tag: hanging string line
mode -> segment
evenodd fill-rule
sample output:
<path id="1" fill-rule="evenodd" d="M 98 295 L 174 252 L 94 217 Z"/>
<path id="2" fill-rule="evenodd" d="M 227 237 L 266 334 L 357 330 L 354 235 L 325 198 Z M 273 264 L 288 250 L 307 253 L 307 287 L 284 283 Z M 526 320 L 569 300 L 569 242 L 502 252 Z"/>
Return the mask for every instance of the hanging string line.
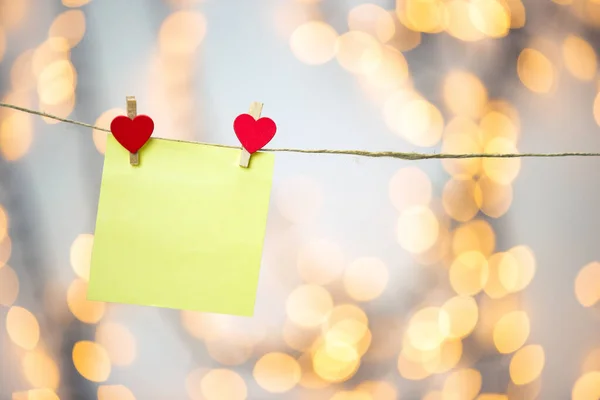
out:
<path id="1" fill-rule="evenodd" d="M 363 157 L 378 158 L 392 158 L 408 160 L 443 159 L 493 158 L 515 158 L 538 157 L 600 157 L 600 152 L 572 152 L 550 153 L 440 153 L 399 152 L 391 151 L 377 151 L 355 150 L 329 149 L 306 149 L 284 148 L 268 148 L 260 151 L 277 152 L 319 154 L 350 155 Z M 94 129 L 105 132 L 112 133 L 109 129 L 99 127 L 86 123 L 60 117 L 43 112 L 22 107 L 11 104 L 0 102 L 0 107 L 8 108 L 27 113 L 52 119 L 66 123 Z M 190 142 L 226 148 L 240 148 L 240 146 L 234 146 L 208 143 Z M 174 140 L 174 141 L 187 142 L 180 140 Z M 165 140 L 172 140 L 174 139 L 162 139 Z"/>

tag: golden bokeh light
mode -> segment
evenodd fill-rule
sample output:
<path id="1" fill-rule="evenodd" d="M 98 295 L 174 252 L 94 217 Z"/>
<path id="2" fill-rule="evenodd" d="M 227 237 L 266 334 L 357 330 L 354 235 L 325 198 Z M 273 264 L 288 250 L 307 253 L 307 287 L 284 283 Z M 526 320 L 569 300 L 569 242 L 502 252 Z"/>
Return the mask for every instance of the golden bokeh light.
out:
<path id="1" fill-rule="evenodd" d="M 301 376 L 301 368 L 299 364 L 294 358 L 287 354 L 283 353 L 274 352 L 263 355 L 256 363 L 253 370 L 253 376 L 259 386 L 270 393 L 284 393 L 290 391 L 299 383 Z"/>
<path id="2" fill-rule="evenodd" d="M 517 127 L 511 118 L 511 117 L 502 112 L 494 110 L 489 110 L 482 118 L 480 122 L 480 127 L 484 144 L 487 143 L 493 139 L 499 137 L 505 138 L 514 143 L 517 141 L 519 134 Z"/>
<path id="3" fill-rule="evenodd" d="M 201 389 L 205 399 L 208 400 L 246 400 L 248 391 L 245 380 L 237 373 L 228 369 L 212 369 L 203 376 L 201 382 Z"/>
<path id="4" fill-rule="evenodd" d="M 0 242 L 1 242 L 8 236 L 9 224 L 9 220 L 8 215 L 5 209 L 0 204 Z M 1 267 L 3 265 L 0 265 L 0 269 Z"/>
<path id="5" fill-rule="evenodd" d="M 377 69 L 383 60 L 383 54 L 382 45 L 372 36 L 364 32 L 358 31 L 350 31 L 337 37 L 335 47 L 335 54 L 338 61 L 341 66 L 348 71 L 355 74 L 367 74 Z"/>
<path id="6" fill-rule="evenodd" d="M 435 243 L 438 237 L 440 229 L 440 225 L 438 219 L 431 209 L 425 206 L 416 206 L 405 209 L 400 215 L 397 225 L 397 239 L 402 248 L 411 253 L 416 254 L 422 253 L 432 247 Z"/>
<path id="7" fill-rule="evenodd" d="M 50 358 L 44 351 L 36 350 L 31 352 L 27 352 L 23 358 L 22 363 L 23 370 L 26 380 L 35 388 L 47 388 L 55 390 L 59 387 L 60 375 L 59 369 L 55 361 Z"/>
<path id="8" fill-rule="evenodd" d="M 526 246 L 520 245 L 509 249 L 508 252 L 512 258 L 508 258 L 498 265 L 498 275 L 501 283 L 508 291 L 512 293 L 520 291 L 524 289 L 530 284 L 534 277 L 536 269 L 536 264 L 534 255 L 531 249 Z M 516 259 L 516 263 L 512 261 Z"/>
<path id="9" fill-rule="evenodd" d="M 20 26 L 26 17 L 29 10 L 31 10 L 31 0 L 22 0 L 18 1 L 0 1 L 0 25 L 4 27 L 8 31 L 12 30 Z"/>
<path id="10" fill-rule="evenodd" d="M 6 265 L 0 265 L 0 306 L 8 307 L 12 305 L 18 297 L 19 289 L 19 282 L 18 277 L 15 272 L 10 266 Z"/>
<path id="11" fill-rule="evenodd" d="M 37 90 L 40 102 L 50 105 L 60 105 L 68 101 L 73 95 L 77 82 L 77 74 L 75 69 L 70 60 L 57 60 L 46 66 L 39 75 Z"/>
<path id="12" fill-rule="evenodd" d="M 202 13 L 194 11 L 179 11 L 171 14 L 164 20 L 160 28 L 158 41 L 160 51 L 164 54 L 177 56 L 178 55 L 190 55 L 194 53 L 201 44 L 205 37 L 207 29 L 207 22 L 205 17 Z"/>
<path id="13" fill-rule="evenodd" d="M 132 333 L 126 326 L 112 322 L 107 322 L 97 326 L 95 337 L 96 342 L 102 346 L 106 351 L 113 365 L 122 366 L 126 366 L 132 364 L 136 357 L 136 340 Z"/>
<path id="14" fill-rule="evenodd" d="M 444 302 L 442 309 L 448 317 L 447 320 L 442 320 L 443 325 L 444 335 L 449 338 L 463 338 L 470 334 L 476 326 L 479 316 L 478 306 L 476 301 L 471 296 L 456 296 Z"/>
<path id="15" fill-rule="evenodd" d="M 33 142 L 33 123 L 31 115 L 24 113 L 10 113 L 7 117 L 2 119 L 0 123 L 0 154 L 8 161 L 16 161 L 25 155 Z"/>
<path id="16" fill-rule="evenodd" d="M 440 0 L 407 0 L 399 3 L 396 9 L 398 17 L 402 23 L 410 29 L 415 31 L 431 33 L 436 33 L 442 31 L 446 26 L 448 22 L 448 16 L 446 6 L 444 2 Z"/>
<path id="17" fill-rule="evenodd" d="M 598 65 L 597 64 L 597 56 L 593 47 L 586 41 L 582 38 L 571 34 L 564 39 L 562 46 L 562 53 L 566 69 L 576 78 L 583 81 L 591 81 L 596 75 Z"/>
<path id="18" fill-rule="evenodd" d="M 572 392 L 572 400 L 596 400 L 600 398 L 600 371 L 593 371 L 588 373 L 587 373 L 578 378 L 573 387 Z"/>
<path id="19" fill-rule="evenodd" d="M 57 394 L 53 390 L 45 388 L 41 389 L 37 389 L 29 390 L 26 395 L 26 400 L 60 400 L 60 399 Z M 13 399 L 16 400 L 18 399 Z"/>
<path id="20" fill-rule="evenodd" d="M 363 381 L 355 387 L 355 391 L 368 394 L 372 397 L 373 400 L 394 400 L 398 399 L 398 391 L 394 384 L 390 382 L 386 381 L 371 381 L 367 380 Z"/>
<path id="21" fill-rule="evenodd" d="M 99 385 L 97 392 L 98 400 L 136 400 L 135 396 L 130 389 L 123 385 Z"/>
<path id="22" fill-rule="evenodd" d="M 500 278 L 500 270 L 509 277 L 504 280 L 516 281 L 518 274 L 518 264 L 517 259 L 508 252 L 500 252 L 492 254 L 488 259 L 489 276 L 483 291 L 492 299 L 499 299 L 507 295 L 509 291 L 503 284 Z"/>
<path id="23" fill-rule="evenodd" d="M 206 347 L 211 358 L 223 365 L 228 366 L 233 366 L 240 365 L 249 360 L 252 355 L 254 348 L 254 344 L 251 339 L 240 333 L 228 332 L 224 332 L 218 336 L 208 336 L 205 340 Z"/>
<path id="24" fill-rule="evenodd" d="M 401 212 L 408 208 L 415 206 L 428 206 L 432 198 L 432 184 L 428 175 L 418 167 L 414 166 L 400 168 L 391 178 L 388 187 L 390 200 L 392 204 L 397 210 Z"/>
<path id="25" fill-rule="evenodd" d="M 368 393 L 357 391 L 343 390 L 339 390 L 331 397 L 327 400 L 374 400 L 372 396 Z"/>
<path id="26" fill-rule="evenodd" d="M 497 158 L 484 158 L 482 163 L 483 170 L 490 179 L 496 183 L 503 185 L 511 184 L 518 175 L 521 167 L 521 160 L 518 158 L 505 159 Z M 508 139 L 500 137 L 498 137 L 491 140 L 485 145 L 484 152 L 493 154 L 496 153 L 518 154 L 518 151 L 514 143 Z"/>
<path id="27" fill-rule="evenodd" d="M 394 45 L 397 50 L 404 52 L 409 51 L 419 46 L 421 42 L 422 36 L 421 32 L 415 31 L 407 27 L 397 19 L 397 16 L 393 16 L 395 24 L 395 34 L 389 43 Z M 390 11 L 390 13 L 395 13 L 395 11 Z"/>
<path id="28" fill-rule="evenodd" d="M 93 126 L 102 127 L 108 129 L 113 119 L 118 116 L 122 115 L 126 115 L 126 110 L 119 108 L 113 108 L 106 111 L 99 116 L 95 122 Z M 92 136 L 94 144 L 96 148 L 100 154 L 104 154 L 106 150 L 106 142 L 108 133 L 106 132 L 95 129 L 93 129 Z"/>
<path id="29" fill-rule="evenodd" d="M 580 304 L 585 307 L 592 307 L 600 301 L 600 262 L 591 262 L 583 267 L 578 273 L 575 282 L 575 296 Z"/>
<path id="30" fill-rule="evenodd" d="M 302 375 L 299 384 L 301 387 L 309 389 L 321 389 L 329 387 L 331 383 L 323 379 L 314 371 L 313 365 L 313 361 L 311 353 L 304 353 L 297 359 L 300 365 L 302 370 Z"/>
<path id="31" fill-rule="evenodd" d="M 541 345 L 528 345 L 518 350 L 513 356 L 510 362 L 509 371 L 512 382 L 517 385 L 524 385 L 534 381 L 539 377 L 544 367 L 545 361 L 545 354 Z"/>
<path id="32" fill-rule="evenodd" d="M 309 242 L 298 251 L 297 266 L 300 277 L 307 283 L 322 285 L 330 283 L 337 279 L 341 276 L 344 266 L 345 261 L 343 252 L 340 246 L 336 243 L 332 241 L 324 239 L 317 239 Z"/>
<path id="33" fill-rule="evenodd" d="M 489 269 L 486 257 L 480 251 L 469 251 L 460 254 L 452 263 L 450 267 L 449 274 L 450 283 L 455 292 L 460 295 L 472 296 L 480 292 L 486 285 L 489 275 Z"/>
<path id="34" fill-rule="evenodd" d="M 385 289 L 389 280 L 389 273 L 386 264 L 378 258 L 368 257 L 370 258 L 360 258 L 351 263 L 345 270 L 343 278 L 343 283 L 347 294 L 353 299 L 360 302 L 370 301 L 379 297 Z"/>
<path id="35" fill-rule="evenodd" d="M 302 24 L 296 28 L 290 37 L 290 48 L 295 57 L 300 61 L 308 65 L 319 65 L 324 64 L 331 60 L 335 56 L 336 42 L 338 38 L 338 34 L 332 26 L 322 21 L 309 21 Z"/>
<path id="36" fill-rule="evenodd" d="M 282 216 L 286 218 L 290 222 L 298 224 L 312 222 L 321 210 L 323 203 L 323 198 L 322 189 L 315 180 L 311 177 L 301 175 L 285 179 L 278 186 L 278 190 L 275 194 L 275 204 Z"/>
<path id="37" fill-rule="evenodd" d="M 89 324 L 94 324 L 99 322 L 105 313 L 105 303 L 101 302 L 90 301 L 86 299 L 87 294 L 88 284 L 84 279 L 75 279 L 68 288 L 67 293 L 67 300 L 68 308 L 75 317 L 82 322 Z"/>
<path id="38" fill-rule="evenodd" d="M 504 215 L 510 208 L 513 198 L 513 189 L 511 185 L 500 184 L 485 176 L 483 176 L 477 181 L 476 186 L 475 193 L 477 193 L 482 197 L 478 200 L 479 208 L 483 213 L 492 218 L 498 218 Z"/>
<path id="39" fill-rule="evenodd" d="M 48 113 L 59 118 L 66 118 L 73 112 L 75 105 L 76 96 L 74 91 L 72 91 L 70 97 L 64 102 L 57 104 L 43 103 L 45 102 L 40 101 L 38 107 Z M 61 123 L 56 118 L 42 117 L 42 120 L 47 124 L 52 125 Z"/>
<path id="40" fill-rule="evenodd" d="M 466 0 L 451 0 L 446 3 L 446 7 L 448 18 L 448 22 L 446 30 L 450 35 L 462 41 L 469 42 L 477 41 L 483 39 L 485 36 L 474 24 L 470 14 L 471 3 Z"/>
<path id="41" fill-rule="evenodd" d="M 70 263 L 75 273 L 81 278 L 87 281 L 89 280 L 90 263 L 94 237 L 92 234 L 79 234 L 72 244 L 70 250 Z"/>
<path id="42" fill-rule="evenodd" d="M 343 322 L 348 320 L 355 321 L 361 324 L 360 326 L 368 327 L 368 318 L 364 310 L 357 306 L 353 304 L 340 304 L 342 305 L 335 306 L 328 315 L 323 328 L 324 333 L 331 328 L 337 325 L 338 323 Z"/>
<path id="43" fill-rule="evenodd" d="M 440 111 L 430 102 L 422 98 L 414 98 L 409 100 L 403 105 L 400 116 L 398 116 L 400 124 L 396 128 L 396 133 L 398 133 L 410 143 L 422 147 L 430 147 L 436 145 L 441 139 L 444 127 L 444 120 Z"/>
<path id="44" fill-rule="evenodd" d="M 314 343 L 320 331 L 319 329 L 305 329 L 296 325 L 287 319 L 283 324 L 282 337 L 287 346 L 297 351 L 307 351 Z"/>
<path id="45" fill-rule="evenodd" d="M 423 351 L 435 350 L 442 344 L 450 330 L 450 315 L 444 309 L 436 307 L 426 307 L 416 312 L 410 319 L 406 334 L 411 346 L 418 350 Z"/>
<path id="46" fill-rule="evenodd" d="M 478 118 L 482 114 L 488 99 L 487 90 L 479 78 L 472 73 L 460 70 L 452 70 L 446 77 L 443 84 L 443 97 L 447 108 L 456 115 L 472 118 Z"/>
<path id="47" fill-rule="evenodd" d="M 480 392 L 482 385 L 482 377 L 480 372 L 473 369 L 468 368 L 464 369 L 458 369 L 449 374 L 444 382 L 443 391 L 443 399 L 454 399 L 469 400 L 474 399 Z"/>
<path id="48" fill-rule="evenodd" d="M 593 107 L 593 114 L 596 124 L 600 126 L 600 91 L 596 96 L 594 100 Z"/>
<path id="49" fill-rule="evenodd" d="M 103 382 L 107 380 L 111 371 L 111 362 L 108 353 L 104 347 L 97 343 L 89 341 L 80 341 L 74 344 L 72 354 L 73 364 L 78 372 L 85 378 L 93 382 Z"/>
<path id="50" fill-rule="evenodd" d="M 343 343 L 355 347 L 360 356 L 364 355 L 370 344 L 372 337 L 367 325 L 355 319 L 348 318 L 329 326 L 324 333 L 324 339 L 326 343 Z"/>
<path id="51" fill-rule="evenodd" d="M 474 121 L 468 117 L 458 116 L 449 121 L 444 132 L 442 146 L 442 152 L 454 154 L 461 153 L 483 153 L 482 134 L 480 129 Z M 480 174 L 482 162 L 482 158 L 469 158 L 465 159 L 445 159 L 441 161 L 444 168 L 450 175 L 460 178 L 472 177 Z"/>
<path id="52" fill-rule="evenodd" d="M 584 373 L 595 371 L 600 371 L 600 346 L 588 352 L 582 365 L 581 371 Z"/>
<path id="53" fill-rule="evenodd" d="M 185 385 L 186 391 L 188 395 L 191 400 L 205 400 L 202 391 L 202 380 L 204 376 L 209 370 L 203 367 L 199 367 L 189 372 L 186 377 L 185 381 Z"/>
<path id="54" fill-rule="evenodd" d="M 80 10 L 68 10 L 57 16 L 50 27 L 48 34 L 49 42 L 59 50 L 65 51 L 76 46 L 82 39 L 86 30 L 86 22 L 84 12 Z M 66 48 L 61 48 L 65 43 L 69 46 Z M 60 40 L 54 40 L 58 38 Z"/>
<path id="55" fill-rule="evenodd" d="M 553 88 L 555 84 L 555 69 L 551 61 L 541 52 L 532 48 L 525 48 L 520 54 L 517 61 L 517 72 L 520 79 L 524 86 L 533 92 L 542 94 L 550 92 Z"/>
<path id="56" fill-rule="evenodd" d="M 376 68 L 368 72 L 366 76 L 368 83 L 372 85 L 377 89 L 384 90 L 389 94 L 411 83 L 409 81 L 410 76 L 407 62 L 403 54 L 392 46 L 386 45 L 382 47 L 382 60 Z"/>
<path id="57" fill-rule="evenodd" d="M 510 30 L 511 22 L 511 18 L 510 9 L 504 6 L 503 0 L 473 0 L 470 5 L 469 10 L 469 16 L 474 26 L 481 32 L 490 37 L 498 38 L 506 36 Z"/>
<path id="58" fill-rule="evenodd" d="M 92 0 L 62 0 L 62 4 L 66 7 L 73 8 L 81 7 L 89 3 Z"/>
<path id="59" fill-rule="evenodd" d="M 415 381 L 422 380 L 430 376 L 431 372 L 427 371 L 422 364 L 416 361 L 411 360 L 407 358 L 401 353 L 398 358 L 397 364 L 397 368 L 401 376 L 406 379 Z"/>
<path id="60" fill-rule="evenodd" d="M 495 346 L 499 353 L 504 354 L 515 352 L 524 345 L 528 338 L 530 333 L 530 322 L 527 314 L 523 311 L 513 311 L 503 316 L 495 325 L 493 333 L 493 338 Z"/>
<path id="61" fill-rule="evenodd" d="M 351 9 L 348 15 L 348 26 L 350 30 L 365 32 L 377 38 L 383 43 L 388 41 L 395 35 L 395 23 L 389 12 L 377 5 L 369 3 L 363 3 Z"/>
<path id="62" fill-rule="evenodd" d="M 54 38 L 51 40 L 47 40 L 35 48 L 31 57 L 31 71 L 36 79 L 46 67 L 57 61 L 66 61 L 70 60 L 70 50 L 64 50 L 69 47 L 66 43 L 60 46 L 57 44 L 62 38 Z M 67 41 L 63 37 L 62 40 Z"/>
<path id="63" fill-rule="evenodd" d="M 313 367 L 316 374 L 325 381 L 333 383 L 342 382 L 351 378 L 356 372 L 360 365 L 360 357 L 355 347 L 346 343 L 334 341 L 336 342 L 326 342 L 316 348 L 313 357 Z"/>
<path id="64" fill-rule="evenodd" d="M 481 196 L 475 181 L 470 178 L 463 178 L 457 177 L 449 180 L 444 186 L 442 194 L 442 204 L 447 214 L 455 220 L 461 222 L 465 222 L 469 221 L 475 217 L 479 210 Z"/>
<path id="65" fill-rule="evenodd" d="M 331 294 L 323 287 L 315 285 L 303 285 L 298 287 L 291 292 L 286 301 L 286 310 L 289 319 L 299 326 L 307 328 L 315 327 L 323 323 L 326 319 L 333 306 L 333 300 Z"/>
<path id="66" fill-rule="evenodd" d="M 491 225 L 486 221 L 481 219 L 477 219 L 461 225 L 456 228 L 453 232 L 452 245 L 453 253 L 457 256 L 465 252 L 474 251 L 478 251 L 488 258 L 493 252 L 496 245 L 496 241 L 495 234 Z"/>
<path id="67" fill-rule="evenodd" d="M 13 343 L 22 348 L 28 350 L 32 350 L 37 346 L 40 336 L 40 328 L 36 317 L 29 311 L 25 308 L 14 306 L 9 309 L 6 318 L 6 329 L 9 337 Z"/>
<path id="68" fill-rule="evenodd" d="M 2 60 L 6 52 L 6 35 L 4 31 L 0 25 L 0 62 L 2 62 Z"/>
<path id="69" fill-rule="evenodd" d="M 474 400 L 509 400 L 509 398 L 507 395 L 496 393 L 482 393 Z"/>

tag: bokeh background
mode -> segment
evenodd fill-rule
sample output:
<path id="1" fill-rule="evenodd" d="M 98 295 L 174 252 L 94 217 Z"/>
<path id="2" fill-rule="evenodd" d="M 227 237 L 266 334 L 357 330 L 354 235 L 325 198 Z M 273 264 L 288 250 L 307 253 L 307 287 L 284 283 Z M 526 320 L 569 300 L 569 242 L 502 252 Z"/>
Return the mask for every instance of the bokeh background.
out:
<path id="1" fill-rule="evenodd" d="M 600 339 L 599 160 L 595 158 L 430 160 L 415 162 L 347 156 L 278 153 L 255 316 L 247 318 L 135 306 L 89 302 L 85 299 L 106 133 L 0 107 L 0 400 L 143 399 L 503 400 L 558 399 L 593 400 L 600 399 Z M 262 114 L 276 120 L 280 131 L 270 145 L 278 147 L 447 152 L 529 152 L 600 151 L 600 84 L 596 50 L 600 43 L 600 2 L 596 0 L 311 0 L 127 0 L 0 0 L 0 100 L 107 128 L 115 115 L 125 114 L 125 95 L 136 95 L 139 114 L 149 114 L 156 122 L 155 136 L 236 145 L 231 122 L 254 101 L 266 103 Z"/>

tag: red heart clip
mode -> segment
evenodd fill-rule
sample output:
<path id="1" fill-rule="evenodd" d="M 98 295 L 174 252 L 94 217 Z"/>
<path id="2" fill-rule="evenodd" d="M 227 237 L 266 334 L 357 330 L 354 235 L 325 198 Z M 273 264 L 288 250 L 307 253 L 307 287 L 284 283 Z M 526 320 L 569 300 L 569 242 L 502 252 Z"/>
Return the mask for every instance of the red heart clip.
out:
<path id="1" fill-rule="evenodd" d="M 117 116 L 111 123 L 110 128 L 116 140 L 126 149 L 131 153 L 135 153 L 148 141 L 152 134 L 154 129 L 154 122 L 149 116 L 143 115 L 139 115 L 132 119 L 126 116 Z"/>
<path id="2" fill-rule="evenodd" d="M 268 118 L 261 118 L 257 120 L 249 114 L 241 114 L 234 120 L 234 129 L 235 133 L 242 145 L 250 154 L 254 153 L 262 148 L 271 141 L 275 134 L 277 129 L 275 122 Z"/>

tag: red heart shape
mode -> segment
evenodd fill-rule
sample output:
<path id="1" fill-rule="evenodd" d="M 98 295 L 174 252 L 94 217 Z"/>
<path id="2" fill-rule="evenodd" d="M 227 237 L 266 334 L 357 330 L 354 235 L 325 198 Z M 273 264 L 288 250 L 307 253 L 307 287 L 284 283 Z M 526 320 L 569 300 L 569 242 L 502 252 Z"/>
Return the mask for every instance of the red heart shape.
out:
<path id="1" fill-rule="evenodd" d="M 118 142 L 131 153 L 135 153 L 148 141 L 152 134 L 154 129 L 154 123 L 152 119 L 145 115 L 139 115 L 132 119 L 126 116 L 119 116 L 113 119 L 110 126 L 111 131 Z"/>
<path id="2" fill-rule="evenodd" d="M 234 130 L 243 147 L 251 154 L 259 150 L 269 143 L 276 133 L 277 128 L 275 122 L 268 118 L 261 118 L 257 120 L 249 114 L 241 114 L 234 120 Z"/>

